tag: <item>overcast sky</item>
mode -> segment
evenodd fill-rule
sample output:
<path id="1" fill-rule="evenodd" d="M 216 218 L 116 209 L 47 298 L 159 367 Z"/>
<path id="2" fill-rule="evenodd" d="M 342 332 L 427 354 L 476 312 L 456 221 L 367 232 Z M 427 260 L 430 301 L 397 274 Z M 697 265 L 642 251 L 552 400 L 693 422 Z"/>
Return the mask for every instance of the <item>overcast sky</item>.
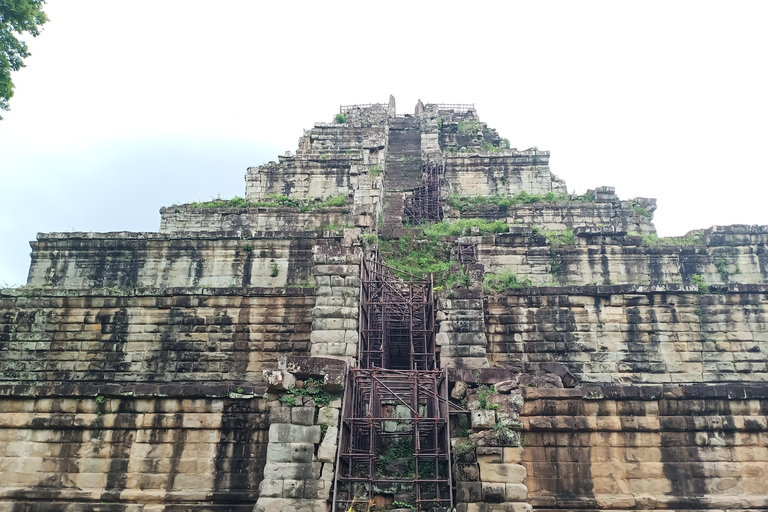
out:
<path id="1" fill-rule="evenodd" d="M 386 102 L 390 93 L 396 97 L 399 112 L 411 112 L 416 102 L 474 103 L 481 118 L 519 149 L 535 146 L 552 151 L 550 169 L 578 193 L 599 185 L 613 185 L 622 199 L 638 196 L 659 198 L 655 221 L 660 235 L 676 235 L 717 224 L 768 224 L 768 153 L 767 2 L 648 1 L 414 2 L 326 2 L 52 0 L 45 6 L 50 19 L 41 36 L 29 42 L 32 54 L 23 70 L 14 74 L 16 93 L 0 127 L 0 284 L 23 285 L 29 266 L 29 242 L 40 231 L 157 231 L 160 206 L 193 200 L 243 195 L 245 168 L 264 163 L 297 146 L 298 137 L 316 121 L 330 122 L 340 104 Z"/>

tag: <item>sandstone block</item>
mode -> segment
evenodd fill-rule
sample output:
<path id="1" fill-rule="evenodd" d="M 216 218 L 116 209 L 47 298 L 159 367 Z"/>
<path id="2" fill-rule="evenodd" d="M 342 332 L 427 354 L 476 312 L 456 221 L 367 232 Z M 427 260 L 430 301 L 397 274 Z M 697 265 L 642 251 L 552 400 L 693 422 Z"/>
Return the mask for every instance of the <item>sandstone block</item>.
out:
<path id="1" fill-rule="evenodd" d="M 505 501 L 510 502 L 514 502 L 518 501 L 523 502 L 527 501 L 528 497 L 528 490 L 526 486 L 522 484 L 507 483 L 505 486 Z"/>
<path id="2" fill-rule="evenodd" d="M 260 497 L 252 512 L 284 512 L 288 511 L 293 512 L 327 512 L 327 505 L 325 500 L 295 499 L 287 498 L 272 498 Z"/>
<path id="3" fill-rule="evenodd" d="M 330 496 L 331 485 L 329 481 L 319 480 L 314 481 L 305 481 L 304 492 L 304 498 L 316 500 L 327 500 Z"/>
<path id="4" fill-rule="evenodd" d="M 482 486 L 481 482 L 466 482 L 461 481 L 455 482 L 456 494 L 456 502 L 463 503 L 478 502 L 482 501 Z"/>
<path id="5" fill-rule="evenodd" d="M 321 431 L 320 426 L 304 426 L 288 424 L 271 424 L 269 430 L 269 442 L 288 443 L 320 443 Z"/>
<path id="6" fill-rule="evenodd" d="M 505 484 L 501 483 L 487 482 L 482 482 L 482 495 L 484 503 L 500 503 L 505 501 Z"/>
<path id="7" fill-rule="evenodd" d="M 319 462 L 311 463 L 267 463 L 264 468 L 264 478 L 288 480 L 315 480 L 319 478 L 321 474 L 322 464 Z"/>
<path id="8" fill-rule="evenodd" d="M 318 425 L 327 425 L 337 427 L 339 423 L 339 410 L 328 406 L 320 409 L 318 413 Z"/>
<path id="9" fill-rule="evenodd" d="M 310 426 L 314 424 L 314 419 L 315 407 L 291 407 L 291 423 L 297 425 L 310 425 Z"/>
<path id="10" fill-rule="evenodd" d="M 476 431 L 481 430 L 489 429 L 493 427 L 495 423 L 495 412 L 491 410 L 480 409 L 471 411 L 471 421 L 472 429 Z"/>
<path id="11" fill-rule="evenodd" d="M 503 463 L 503 449 L 500 447 L 494 447 L 480 446 L 476 448 L 477 461 L 484 463 Z"/>
<path id="12" fill-rule="evenodd" d="M 504 463 L 500 464 L 484 463 L 479 463 L 480 475 L 481 482 L 493 482 L 506 483 L 521 484 L 525 482 L 526 475 L 526 471 L 525 467 L 519 464 L 512 464 Z"/>
<path id="13" fill-rule="evenodd" d="M 283 480 L 267 479 L 263 479 L 259 486 L 260 496 L 265 497 L 281 497 L 283 488 Z"/>
<path id="14" fill-rule="evenodd" d="M 532 512 L 532 506 L 526 503 L 512 502 L 506 502 L 504 503 L 496 503 L 492 504 L 480 503 L 471 503 L 467 505 L 466 512 Z"/>
<path id="15" fill-rule="evenodd" d="M 304 490 L 305 480 L 283 480 L 283 498 L 304 498 Z"/>

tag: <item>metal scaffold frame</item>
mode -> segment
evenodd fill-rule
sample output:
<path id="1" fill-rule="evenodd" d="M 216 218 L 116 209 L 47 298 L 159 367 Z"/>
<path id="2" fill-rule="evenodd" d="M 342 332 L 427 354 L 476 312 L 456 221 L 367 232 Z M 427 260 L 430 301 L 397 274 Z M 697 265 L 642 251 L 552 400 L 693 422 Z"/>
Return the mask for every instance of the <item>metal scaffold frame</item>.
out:
<path id="1" fill-rule="evenodd" d="M 359 503 L 364 511 L 376 496 L 406 494 L 416 510 L 447 511 L 453 507 L 448 416 L 447 379 L 443 371 L 364 369 L 350 370 L 350 379 L 345 398 L 332 510 L 342 512 Z M 405 474 L 388 474 L 386 453 L 394 447 L 405 445 L 412 449 L 412 460 Z M 406 413 L 393 416 L 392 412 L 397 406 Z"/>
<path id="2" fill-rule="evenodd" d="M 421 511 L 444 512 L 453 508 L 450 450 L 448 385 L 445 373 L 437 368 L 432 279 L 423 279 L 387 266 L 377 252 L 361 261 L 361 283 L 358 366 L 350 371 L 343 404 L 333 497 L 333 511 L 368 510 L 373 500 L 379 500 L 379 505 L 405 500 Z"/>
<path id="3" fill-rule="evenodd" d="M 425 221 L 440 221 L 442 218 L 442 209 L 440 203 L 442 181 L 444 174 L 444 162 L 436 162 L 428 161 L 422 165 L 422 182 L 419 187 L 413 190 L 409 201 L 405 208 L 405 213 L 408 221 L 414 224 L 419 224 Z"/>
<path id="4" fill-rule="evenodd" d="M 429 281 L 387 266 L 378 252 L 371 259 L 363 259 L 361 266 L 361 285 L 358 363 L 361 368 L 377 368 L 431 370 L 437 367 L 434 340 L 434 303 L 431 275 Z"/>

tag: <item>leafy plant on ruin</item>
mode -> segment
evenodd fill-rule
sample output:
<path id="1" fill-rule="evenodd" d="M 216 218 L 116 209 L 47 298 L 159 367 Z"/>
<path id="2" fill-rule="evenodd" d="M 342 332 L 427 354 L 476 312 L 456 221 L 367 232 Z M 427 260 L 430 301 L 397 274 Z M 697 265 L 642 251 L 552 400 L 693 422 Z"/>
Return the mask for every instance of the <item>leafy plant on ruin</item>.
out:
<path id="1" fill-rule="evenodd" d="M 557 254 L 551 253 L 549 263 L 550 269 L 550 273 L 552 276 L 556 276 L 560 273 L 561 269 L 561 265 L 559 257 Z"/>
<path id="2" fill-rule="evenodd" d="M 693 274 L 690 279 L 691 283 L 697 286 L 699 293 L 708 293 L 709 287 L 701 275 L 697 274 Z"/>
<path id="3" fill-rule="evenodd" d="M 447 278 L 443 282 L 442 288 L 448 289 L 461 288 L 469 288 L 470 284 L 470 276 L 468 270 L 463 265 L 458 272 L 449 274 Z"/>
<path id="4" fill-rule="evenodd" d="M 481 234 L 504 233 L 509 232 L 509 226 L 504 220 L 488 221 L 484 219 L 472 218 L 474 219 L 461 219 L 453 221 L 444 221 L 431 224 L 425 224 L 421 226 L 424 234 L 428 236 L 461 236 L 465 229 L 470 228 L 477 227 Z"/>
<path id="5" fill-rule="evenodd" d="M 496 409 L 498 408 L 498 404 L 491 404 L 488 400 L 492 395 L 496 394 L 496 390 L 495 385 L 482 385 L 478 388 L 477 395 L 477 399 L 482 409 L 490 410 L 492 405 L 497 405 Z"/>
<path id="6" fill-rule="evenodd" d="M 379 177 L 383 172 L 382 168 L 378 165 L 374 165 L 374 166 L 370 168 L 368 172 L 369 176 L 371 179 L 375 179 Z"/>
<path id="7" fill-rule="evenodd" d="M 648 234 L 643 234 L 635 232 L 631 232 L 627 233 L 627 236 L 639 236 L 643 239 L 643 244 L 647 246 L 693 246 L 702 244 L 704 236 L 703 230 L 696 230 L 688 233 L 684 236 L 678 237 L 659 237 L 656 233 Z"/>
<path id="8" fill-rule="evenodd" d="M 429 273 L 436 273 L 436 282 L 441 281 L 438 277 L 450 270 L 449 255 L 449 251 L 443 243 L 435 236 L 418 239 L 418 243 L 412 243 L 413 238 L 410 234 L 393 240 L 379 240 L 379 247 L 388 265 L 399 270 L 419 276 Z"/>
<path id="9" fill-rule="evenodd" d="M 531 286 L 531 281 L 526 278 L 520 279 L 508 269 L 500 273 L 486 273 L 484 277 L 483 288 L 485 292 L 502 292 L 508 289 L 516 290 Z"/>
<path id="10" fill-rule="evenodd" d="M 460 133 L 465 133 L 473 135 L 477 133 L 479 129 L 477 121 L 459 121 L 457 124 L 457 131 Z"/>
<path id="11" fill-rule="evenodd" d="M 637 205 L 632 205 L 631 208 L 636 214 L 640 215 L 649 219 L 649 220 L 653 220 L 654 213 L 641 206 Z"/>
<path id="12" fill-rule="evenodd" d="M 340 113 L 338 114 L 336 114 L 334 118 L 335 123 L 340 124 L 341 124 L 345 123 L 347 119 L 345 114 Z"/>
<path id="13" fill-rule="evenodd" d="M 563 232 L 555 231 L 544 230 L 538 232 L 542 235 L 547 239 L 547 243 L 553 247 L 572 245 L 574 242 L 575 238 L 573 230 L 569 229 L 565 229 Z"/>
<path id="14" fill-rule="evenodd" d="M 501 444 L 505 444 L 510 442 L 513 438 L 512 431 L 504 424 L 498 421 L 493 425 L 494 435 L 497 441 Z"/>
<path id="15" fill-rule="evenodd" d="M 537 194 L 529 194 L 525 190 L 513 196 L 503 195 L 498 194 L 487 196 L 469 196 L 453 195 L 449 197 L 447 201 L 448 205 L 459 210 L 461 212 L 469 211 L 480 205 L 495 205 L 506 212 L 512 206 L 523 204 L 531 204 L 543 202 L 581 202 L 583 196 L 575 196 L 565 193 L 555 193 L 550 191 L 543 195 Z"/>
<path id="16" fill-rule="evenodd" d="M 338 396 L 324 392 L 323 381 L 311 378 L 304 381 L 304 386 L 300 388 L 294 387 L 287 390 L 287 394 L 279 399 L 284 404 L 291 407 L 296 405 L 297 401 L 297 397 L 304 397 L 311 398 L 317 407 L 326 407 Z"/>
<path id="17" fill-rule="evenodd" d="M 279 273 L 279 268 L 277 262 L 272 261 L 270 265 L 271 273 L 270 271 L 270 276 L 273 278 L 278 277 Z"/>

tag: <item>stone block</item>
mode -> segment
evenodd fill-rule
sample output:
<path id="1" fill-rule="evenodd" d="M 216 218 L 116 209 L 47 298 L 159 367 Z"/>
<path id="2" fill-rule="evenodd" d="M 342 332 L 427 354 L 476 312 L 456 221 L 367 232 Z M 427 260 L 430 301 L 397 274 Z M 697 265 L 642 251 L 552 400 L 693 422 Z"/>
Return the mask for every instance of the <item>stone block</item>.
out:
<path id="1" fill-rule="evenodd" d="M 510 483 L 521 484 L 525 482 L 526 475 L 526 471 L 525 467 L 519 464 L 512 464 L 504 463 L 500 464 L 484 463 L 479 463 L 480 479 L 484 482 Z"/>
<path id="2" fill-rule="evenodd" d="M 468 387 L 466 383 L 461 381 L 455 383 L 454 387 L 451 392 L 451 397 L 457 400 L 460 400 L 464 398 L 466 394 L 467 388 Z"/>
<path id="3" fill-rule="evenodd" d="M 471 411 L 471 423 L 472 429 L 476 431 L 481 430 L 489 429 L 493 427 L 495 423 L 495 411 L 481 409 L 477 410 Z"/>
<path id="4" fill-rule="evenodd" d="M 483 498 L 482 501 L 486 503 L 500 503 L 505 501 L 505 484 L 501 483 L 482 482 L 482 494 Z"/>
<path id="5" fill-rule="evenodd" d="M 533 510 L 532 506 L 526 503 L 512 502 L 506 502 L 504 503 L 471 503 L 467 504 L 465 512 L 532 512 Z"/>
<path id="6" fill-rule="evenodd" d="M 285 443 L 271 442 L 267 444 L 266 462 L 270 463 L 285 462 L 291 462 L 291 443 Z"/>
<path id="7" fill-rule="evenodd" d="M 293 480 L 287 479 L 283 481 L 283 498 L 304 498 L 304 490 L 305 480 Z"/>
<path id="8" fill-rule="evenodd" d="M 290 443 L 290 462 L 298 463 L 305 462 L 312 462 L 314 455 L 314 444 L 308 443 Z M 272 444 L 270 442 L 268 446 Z"/>
<path id="9" fill-rule="evenodd" d="M 291 407 L 291 423 L 297 425 L 313 425 L 314 421 L 315 407 Z"/>
<path id="10" fill-rule="evenodd" d="M 508 463 L 520 463 L 522 460 L 524 451 L 522 447 L 503 447 L 503 462 Z"/>
<path id="11" fill-rule="evenodd" d="M 322 464 L 319 462 L 311 463 L 267 463 L 264 468 L 264 478 L 288 480 L 315 480 L 319 478 L 321 474 Z"/>
<path id="12" fill-rule="evenodd" d="M 317 423 L 320 425 L 326 425 L 330 426 L 337 427 L 339 423 L 339 410 L 328 406 L 320 409 L 318 413 L 318 419 Z"/>
<path id="13" fill-rule="evenodd" d="M 318 450 L 317 459 L 322 462 L 329 463 L 334 463 L 336 454 L 337 445 L 338 427 L 330 426 L 327 430 L 322 442 Z"/>
<path id="14" fill-rule="evenodd" d="M 281 497 L 283 488 L 283 480 L 269 479 L 265 479 L 261 481 L 259 486 L 260 496 L 267 497 Z"/>
<path id="15" fill-rule="evenodd" d="M 306 426 L 287 424 L 271 424 L 269 430 L 269 442 L 288 443 L 320 443 L 321 431 L 320 426 Z"/>
<path id="16" fill-rule="evenodd" d="M 327 512 L 327 505 L 325 500 L 317 500 L 289 498 L 272 498 L 260 497 L 255 506 L 252 512 L 284 512 L 288 511 L 293 512 Z"/>
<path id="17" fill-rule="evenodd" d="M 528 490 L 526 486 L 522 484 L 508 483 L 505 486 L 505 501 L 510 502 L 523 502 L 527 501 L 528 497 Z"/>
<path id="18" fill-rule="evenodd" d="M 453 465 L 454 473 L 454 477 L 455 481 L 472 481 L 472 482 L 480 480 L 480 475 L 479 468 L 478 464 L 468 463 L 457 463 Z"/>
<path id="19" fill-rule="evenodd" d="M 483 463 L 503 463 L 503 448 L 497 447 L 480 446 L 476 448 L 477 461 Z"/>
<path id="20" fill-rule="evenodd" d="M 325 500 L 329 499 L 330 495 L 331 485 L 330 481 L 320 480 L 316 480 L 314 481 L 305 481 L 304 494 L 304 498 L 308 499 Z"/>
<path id="21" fill-rule="evenodd" d="M 456 502 L 463 503 L 478 502 L 482 501 L 482 485 L 480 481 L 470 482 L 458 481 L 460 482 L 455 482 L 456 494 Z"/>

